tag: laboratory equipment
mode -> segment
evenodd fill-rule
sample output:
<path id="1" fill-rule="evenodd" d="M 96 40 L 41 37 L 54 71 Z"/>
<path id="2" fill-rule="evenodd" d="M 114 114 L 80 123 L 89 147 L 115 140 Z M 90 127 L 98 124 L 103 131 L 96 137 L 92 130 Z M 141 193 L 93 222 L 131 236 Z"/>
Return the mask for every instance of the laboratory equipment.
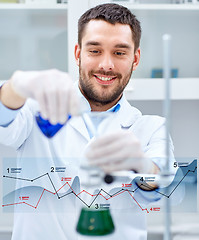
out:
<path id="1" fill-rule="evenodd" d="M 83 235 L 101 236 L 105 235 L 110 234 L 114 231 L 115 227 L 111 216 L 110 209 L 105 207 L 101 207 L 97 208 L 88 206 L 87 208 L 83 207 L 81 211 L 78 223 L 76 228 L 77 232 Z M 118 111 L 120 107 L 119 103 L 111 112 L 96 112 L 82 113 L 81 116 L 83 120 L 88 132 L 91 139 L 98 136 L 102 132 L 106 131 L 108 123 L 112 123 L 110 118 L 113 117 L 114 112 Z M 109 178 L 109 182 L 111 176 L 106 176 L 100 168 L 93 167 L 89 165 L 86 159 L 84 159 L 80 167 L 81 171 L 80 177 L 81 185 L 83 186 L 90 192 L 94 191 L 94 189 L 99 187 L 103 180 Z M 39 112 L 36 116 L 36 121 L 39 127 L 43 133 L 46 137 L 51 138 L 66 124 L 69 119 L 71 119 L 71 115 L 68 115 L 68 118 L 65 124 L 58 123 L 54 125 L 50 123 L 47 119 L 43 119 Z"/>
<path id="2" fill-rule="evenodd" d="M 97 207 L 93 207 L 89 206 L 87 208 L 83 207 L 80 214 L 76 229 L 78 233 L 83 235 L 94 236 L 100 236 L 107 235 L 113 233 L 115 229 L 111 214 L 109 208 L 101 206 L 96 208 Z M 114 112 L 92 112 L 88 113 L 83 113 L 82 117 L 91 139 L 96 137 L 102 132 L 106 131 L 107 126 L 112 122 L 110 118 L 113 117 Z M 81 163 L 80 169 L 81 173 L 80 174 L 80 178 L 81 186 L 87 189 L 87 191 L 94 193 L 95 189 L 100 187 L 101 183 L 102 183 L 105 176 L 106 176 L 100 168 L 91 166 L 87 161 L 87 159 L 83 159 L 85 160 Z"/>
<path id="3" fill-rule="evenodd" d="M 39 127 L 42 132 L 46 137 L 51 138 L 66 124 L 62 124 L 58 123 L 54 125 L 50 123 L 48 119 L 46 119 L 42 118 L 42 117 L 39 112 L 35 115 L 36 121 Z M 66 122 L 71 118 L 71 115 L 68 115 L 68 118 Z"/>
<path id="4" fill-rule="evenodd" d="M 153 177 L 154 183 L 162 187 L 166 187 L 173 181 L 174 175 L 167 176 L 163 176 L 152 174 L 138 174 L 131 171 L 122 171 L 114 172 L 110 175 L 106 175 L 99 167 L 91 166 L 85 158 L 80 167 L 81 172 L 80 177 L 81 186 L 88 192 L 93 195 L 96 189 L 100 189 L 103 183 L 111 184 L 115 183 L 116 186 L 120 186 L 122 182 L 132 182 L 133 180 L 139 184 L 142 178 L 143 179 L 141 183 L 147 185 L 146 181 L 147 177 Z M 99 204 L 103 206 L 99 208 L 92 207 L 89 204 L 87 208 L 83 207 L 81 211 L 76 230 L 83 235 L 101 236 L 113 233 L 114 229 L 114 223 L 112 219 L 110 209 L 108 208 L 104 208 L 103 204 Z M 109 131 L 112 129 L 116 129 L 117 121 L 113 121 L 110 119 L 116 117 L 114 113 L 110 112 L 99 112 L 97 113 L 83 114 L 83 119 L 88 130 L 90 137 L 98 137 L 102 133 Z M 88 202 L 88 199 L 85 200 Z"/>
<path id="5" fill-rule="evenodd" d="M 100 236 L 107 235 L 113 233 L 115 229 L 111 214 L 109 208 L 103 208 L 98 209 L 92 208 L 82 208 L 78 222 L 76 230 L 77 230 L 77 232 L 83 235 L 94 236 Z"/>
<path id="6" fill-rule="evenodd" d="M 165 123 L 166 133 L 166 159 L 166 163 L 162 172 L 161 175 L 166 177 L 170 175 L 170 159 L 171 161 L 169 148 L 170 148 L 169 144 L 169 140 L 170 136 L 169 137 L 170 129 L 170 103 L 170 88 L 171 68 L 171 36 L 168 34 L 164 34 L 162 38 L 163 42 L 163 62 L 164 66 L 163 70 L 163 74 L 165 81 L 165 94 L 164 109 L 164 113 L 166 121 Z M 171 238 L 171 233 L 170 229 L 171 223 L 170 204 L 170 200 L 169 199 L 165 199 L 165 210 L 166 208 L 165 215 L 165 225 L 164 240 L 170 240 Z M 169 186 L 166 191 L 169 192 Z"/>
<path id="7" fill-rule="evenodd" d="M 80 214 L 76 229 L 78 233 L 83 235 L 94 236 L 101 236 L 113 233 L 115 228 L 110 209 L 105 207 L 101 204 L 100 208 L 91 207 L 92 203 L 86 207 L 85 206 L 80 209 Z M 128 180 L 130 182 L 137 177 L 138 179 L 147 177 L 152 175 L 136 174 L 132 171 L 123 171 L 115 172 L 110 175 L 106 175 L 101 169 L 92 166 L 88 163 L 86 159 L 83 159 L 80 167 L 81 173 L 79 176 L 80 178 L 81 186 L 89 192 L 89 193 L 93 194 L 95 190 L 99 188 L 104 182 L 110 184 L 114 182 L 117 186 L 117 182 L 126 182 L 122 179 Z M 96 112 L 83 113 L 77 117 L 82 118 L 85 125 L 89 133 L 90 139 L 98 137 L 99 135 L 108 131 L 113 131 L 118 128 L 117 123 L 115 120 L 116 116 L 114 112 L 117 112 L 120 106 L 118 104 L 113 112 Z M 42 117 L 38 114 L 36 117 L 37 123 L 42 131 L 47 137 L 51 137 L 55 135 L 65 124 L 59 124 L 53 125 L 47 120 L 42 119 Z M 160 186 L 167 186 L 172 180 L 173 176 L 172 175 L 168 181 L 168 176 L 153 175 L 155 183 Z M 68 116 L 68 120 L 72 117 Z M 89 202 L 87 198 L 85 202 Z M 110 118 L 114 118 L 114 120 Z"/>
<path id="8" fill-rule="evenodd" d="M 63 124 L 58 123 L 56 124 L 52 124 L 48 119 L 44 119 L 41 115 L 40 112 L 37 112 L 36 116 L 35 116 L 37 124 L 42 132 L 46 137 L 51 138 L 69 121 L 67 120 L 70 120 L 72 116 L 69 113 L 66 122 Z M 80 113 L 88 130 L 89 133 L 91 133 L 96 136 L 96 130 L 92 122 L 90 123 L 91 120 L 86 116 L 89 114 L 91 115 L 92 113 L 92 120 L 94 121 L 95 118 L 95 124 L 100 121 L 103 119 L 101 118 L 107 118 L 110 113 L 112 112 L 116 112 L 119 110 L 120 106 L 120 104 L 117 104 L 113 109 L 111 112 L 104 112 L 102 113 L 98 112 L 86 113 L 83 106 L 81 106 L 82 111 Z M 88 125 L 89 123 L 89 127 Z"/>

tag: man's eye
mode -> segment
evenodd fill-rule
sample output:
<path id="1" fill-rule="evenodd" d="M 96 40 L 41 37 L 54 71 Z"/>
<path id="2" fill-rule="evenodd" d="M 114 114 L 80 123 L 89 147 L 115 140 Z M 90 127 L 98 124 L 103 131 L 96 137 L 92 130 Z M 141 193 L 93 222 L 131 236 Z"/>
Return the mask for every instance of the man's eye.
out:
<path id="1" fill-rule="evenodd" d="M 120 56 L 125 55 L 125 53 L 123 52 L 117 52 L 119 51 L 115 52 L 115 55 Z"/>
<path id="2" fill-rule="evenodd" d="M 91 50 L 90 53 L 94 54 L 98 54 L 100 52 L 97 50 Z"/>

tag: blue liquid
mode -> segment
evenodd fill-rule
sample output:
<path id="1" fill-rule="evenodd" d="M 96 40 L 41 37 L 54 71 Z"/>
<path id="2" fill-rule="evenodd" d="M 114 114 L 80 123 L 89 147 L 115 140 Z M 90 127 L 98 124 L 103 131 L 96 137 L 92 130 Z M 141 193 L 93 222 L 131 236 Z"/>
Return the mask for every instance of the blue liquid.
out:
<path id="1" fill-rule="evenodd" d="M 54 125 L 52 124 L 47 120 L 42 118 L 40 114 L 41 113 L 38 113 L 35 118 L 36 118 L 36 121 L 40 129 L 46 137 L 51 138 L 63 127 L 72 116 L 70 115 L 68 115 L 68 120 L 67 118 L 66 123 L 62 124 L 58 123 Z M 115 112 L 119 111 L 120 107 L 120 104 L 117 104 L 111 111 L 111 112 Z"/>
<path id="2" fill-rule="evenodd" d="M 47 120 L 42 118 L 40 114 L 38 113 L 36 116 L 36 121 L 39 127 L 42 132 L 46 137 L 51 138 L 66 124 L 62 124 L 58 123 L 54 125 L 52 124 Z M 68 118 L 66 122 L 71 118 L 71 115 L 68 115 Z"/>

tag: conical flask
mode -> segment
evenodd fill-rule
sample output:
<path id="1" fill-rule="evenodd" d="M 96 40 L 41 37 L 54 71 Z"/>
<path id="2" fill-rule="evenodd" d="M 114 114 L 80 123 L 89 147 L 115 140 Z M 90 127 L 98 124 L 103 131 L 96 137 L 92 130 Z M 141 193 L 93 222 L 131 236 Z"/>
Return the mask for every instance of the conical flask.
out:
<path id="1" fill-rule="evenodd" d="M 81 208 L 80 214 L 76 229 L 79 234 L 90 236 L 100 236 L 107 235 L 113 233 L 115 228 L 110 211 L 110 209 L 99 205 L 100 206 L 96 207 L 97 204 L 92 205 L 92 203 L 86 207 Z M 96 167 L 90 166 L 85 158 L 82 164 L 81 168 L 83 172 L 83 179 L 80 180 L 82 186 L 87 189 L 87 191 L 93 194 L 95 189 L 99 189 L 102 179 L 102 170 Z M 107 127 L 107 120 L 113 115 L 110 113 L 105 112 L 101 113 L 96 113 L 84 114 L 83 119 L 87 129 L 91 138 L 93 137 L 97 137 L 102 127 L 105 128 Z"/>
<path id="2" fill-rule="evenodd" d="M 81 199 L 86 203 L 87 207 L 81 207 L 80 214 L 76 229 L 79 234 L 90 236 L 101 236 L 111 234 L 115 229 L 110 210 L 105 204 L 100 204 L 105 201 L 103 197 L 99 195 L 100 191 L 99 188 L 101 184 L 103 171 L 98 168 L 87 165 L 82 166 L 84 174 L 81 174 L 82 178 L 81 185 L 86 190 L 85 199 Z M 91 196 L 98 196 L 97 200 L 91 197 Z"/>
<path id="3" fill-rule="evenodd" d="M 94 236 L 101 236 L 113 233 L 115 228 L 113 222 L 110 212 L 110 209 L 108 208 L 101 209 L 89 208 L 82 208 L 77 226 L 76 231 L 77 229 L 77 232 L 83 235 Z"/>

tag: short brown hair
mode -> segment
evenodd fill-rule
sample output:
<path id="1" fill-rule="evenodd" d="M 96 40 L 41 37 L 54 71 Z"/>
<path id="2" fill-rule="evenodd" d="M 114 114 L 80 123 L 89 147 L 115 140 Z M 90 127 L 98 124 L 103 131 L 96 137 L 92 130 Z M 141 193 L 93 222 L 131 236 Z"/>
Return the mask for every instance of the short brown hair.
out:
<path id="1" fill-rule="evenodd" d="M 135 15 L 131 13 L 129 9 L 120 5 L 116 4 L 102 4 L 88 10 L 79 18 L 78 25 L 78 43 L 81 48 L 81 42 L 83 35 L 83 33 L 87 23 L 92 20 L 103 20 L 112 24 L 120 23 L 121 24 L 126 24 L 130 26 L 132 33 L 133 41 L 135 45 L 135 51 L 137 50 L 140 44 L 141 32 L 141 28 L 140 23 L 137 19 Z"/>

